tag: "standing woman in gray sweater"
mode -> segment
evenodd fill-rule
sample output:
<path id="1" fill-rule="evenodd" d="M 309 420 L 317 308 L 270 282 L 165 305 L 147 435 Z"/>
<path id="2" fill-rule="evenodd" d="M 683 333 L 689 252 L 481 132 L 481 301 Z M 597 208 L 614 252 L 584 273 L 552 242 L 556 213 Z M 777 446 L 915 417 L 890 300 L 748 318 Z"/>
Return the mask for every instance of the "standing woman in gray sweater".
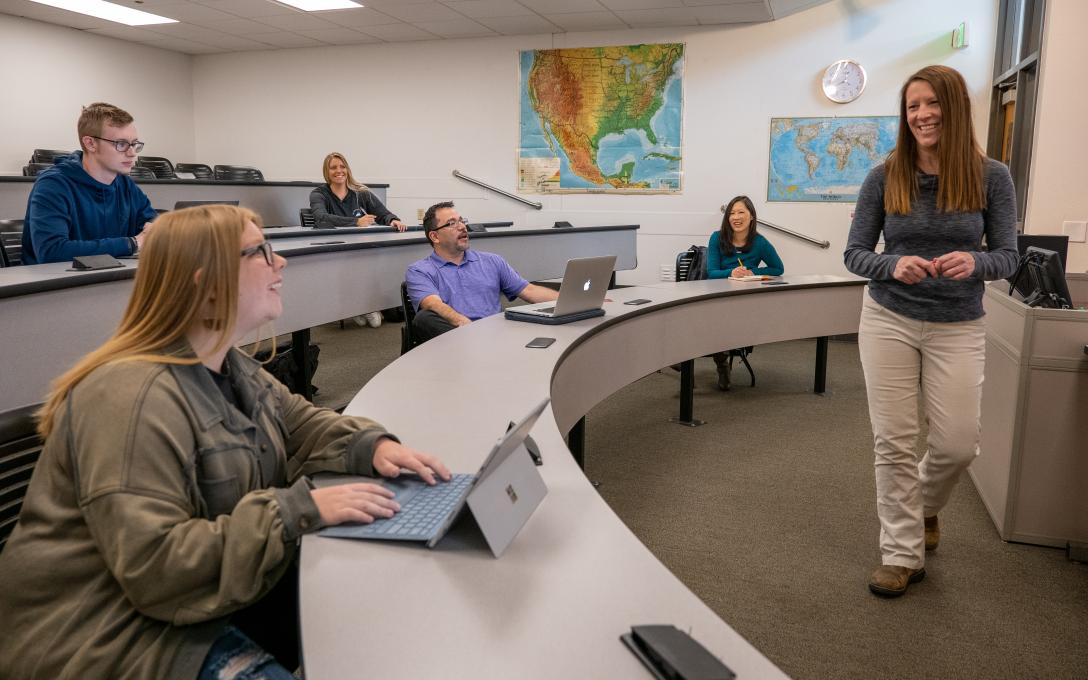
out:
<path id="1" fill-rule="evenodd" d="M 874 594 L 892 597 L 902 595 L 910 584 L 924 579 L 925 551 L 937 548 L 939 537 L 937 514 L 944 507 L 961 473 L 979 452 L 980 408 L 985 339 L 982 300 L 985 281 L 1011 276 L 1017 265 L 1014 188 L 1007 167 L 985 156 L 975 140 L 967 84 L 960 73 L 944 65 L 925 66 L 906 81 L 900 96 L 900 124 L 896 147 L 883 165 L 873 168 L 861 187 L 844 257 L 847 270 L 870 279 L 860 319 L 859 344 L 874 438 L 875 469 L 882 564 L 873 572 L 868 586 Z M 928 422 L 927 449 L 919 461 L 915 451 L 920 395 Z M 885 246 L 882 253 L 874 252 L 882 232 Z"/>

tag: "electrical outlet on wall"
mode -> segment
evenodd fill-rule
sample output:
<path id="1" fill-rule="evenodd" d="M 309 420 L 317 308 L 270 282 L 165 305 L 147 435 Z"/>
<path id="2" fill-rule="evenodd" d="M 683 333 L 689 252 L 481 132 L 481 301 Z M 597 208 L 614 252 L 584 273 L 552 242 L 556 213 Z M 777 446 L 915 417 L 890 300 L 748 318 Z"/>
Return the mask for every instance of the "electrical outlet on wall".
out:
<path id="1" fill-rule="evenodd" d="M 1088 221 L 1063 221 L 1062 233 L 1068 236 L 1070 242 L 1086 242 L 1086 232 L 1088 232 Z"/>
<path id="2" fill-rule="evenodd" d="M 425 215 L 425 209 L 421 208 L 417 210 L 417 219 L 421 224 L 423 220 Z"/>

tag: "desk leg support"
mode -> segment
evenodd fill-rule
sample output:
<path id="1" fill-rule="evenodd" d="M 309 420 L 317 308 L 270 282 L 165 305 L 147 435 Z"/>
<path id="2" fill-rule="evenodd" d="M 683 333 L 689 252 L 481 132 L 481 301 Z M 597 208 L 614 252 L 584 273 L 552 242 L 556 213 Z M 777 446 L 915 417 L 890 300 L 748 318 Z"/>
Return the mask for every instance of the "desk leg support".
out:
<path id="1" fill-rule="evenodd" d="M 292 333 L 292 344 L 291 348 L 292 356 L 295 366 L 294 376 L 296 388 L 296 393 L 312 402 L 313 397 L 311 385 L 313 377 L 308 360 L 308 349 L 310 342 L 310 330 L 306 328 Z"/>
<path id="2" fill-rule="evenodd" d="M 584 469 L 585 439 L 585 430 L 586 424 L 584 416 L 571 428 L 567 435 L 567 441 L 568 447 L 580 469 Z"/>
<path id="3" fill-rule="evenodd" d="M 826 387 L 827 360 L 829 336 L 816 337 L 816 355 L 814 385 L 814 393 L 819 394 L 824 394 Z"/>
<path id="4" fill-rule="evenodd" d="M 699 427 L 705 422 L 693 418 L 694 391 L 694 359 L 690 359 L 681 363 L 680 412 L 679 417 L 669 419 L 672 422 L 691 427 Z"/>

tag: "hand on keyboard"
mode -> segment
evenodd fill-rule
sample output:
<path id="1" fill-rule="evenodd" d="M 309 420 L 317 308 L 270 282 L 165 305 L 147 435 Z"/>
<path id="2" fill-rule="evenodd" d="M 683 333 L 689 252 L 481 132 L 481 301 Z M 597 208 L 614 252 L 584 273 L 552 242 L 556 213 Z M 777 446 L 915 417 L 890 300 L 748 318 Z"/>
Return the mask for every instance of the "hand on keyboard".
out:
<path id="1" fill-rule="evenodd" d="M 324 524 L 330 526 L 348 522 L 368 524 L 379 518 L 392 517 L 396 511 L 400 510 L 400 504 L 395 501 L 393 492 L 374 483 L 352 483 L 325 487 L 311 490 L 311 494 L 318 509 Z"/>
<path id="2" fill-rule="evenodd" d="M 422 480 L 431 485 L 436 483 L 435 475 L 446 481 L 450 480 L 451 474 L 448 468 L 435 456 L 414 450 L 388 438 L 381 438 L 375 448 L 372 464 L 376 472 L 385 477 L 397 477 L 403 469 L 409 470 L 419 475 Z"/>

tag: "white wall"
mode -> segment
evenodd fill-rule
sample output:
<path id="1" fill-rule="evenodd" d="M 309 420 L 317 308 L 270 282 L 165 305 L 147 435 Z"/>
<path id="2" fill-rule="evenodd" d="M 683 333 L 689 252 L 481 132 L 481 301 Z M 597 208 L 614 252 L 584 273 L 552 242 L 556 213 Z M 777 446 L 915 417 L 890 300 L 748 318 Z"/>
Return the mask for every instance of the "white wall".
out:
<path id="1" fill-rule="evenodd" d="M 1033 144 L 1025 231 L 1029 233 L 1060 234 L 1063 220 L 1088 220 L 1088 90 L 1085 86 L 1085 69 L 1088 65 L 1088 44 L 1082 35 L 1088 23 L 1088 4 L 1080 0 L 1050 0 L 1047 4 L 1035 138 Z M 1066 269 L 1072 272 L 1088 272 L 1088 243 L 1070 243 Z"/>
<path id="2" fill-rule="evenodd" d="M 76 123 L 83 105 L 102 100 L 117 105 L 133 114 L 140 137 L 148 142 L 145 153 L 183 161 L 192 159 L 194 147 L 191 56 L 104 37 L 74 29 L 0 14 L 0 98 L 0 129 L 6 131 L 0 137 L 0 174 L 20 174 L 35 148 L 78 149 Z"/>
<path id="3" fill-rule="evenodd" d="M 345 152 L 359 179 L 389 182 L 390 208 L 414 222 L 416 209 L 447 197 L 457 200 L 462 213 L 478 220 L 512 218 L 521 226 L 549 226 L 559 218 L 580 225 L 640 223 L 639 270 L 620 275 L 623 283 L 655 281 L 663 264 L 671 265 L 677 251 L 706 240 L 720 222 L 719 206 L 737 193 L 750 194 L 761 217 L 832 242 L 827 251 L 769 231 L 790 272 L 839 272 L 852 204 L 766 203 L 769 119 L 777 116 L 895 115 L 898 91 L 905 77 L 923 65 L 941 62 L 963 71 L 973 91 L 979 136 L 985 135 L 994 48 L 996 0 L 836 0 L 772 23 L 740 26 L 637 30 L 196 56 L 193 69 L 197 154 L 205 161 L 256 164 L 271 178 L 317 180 L 323 155 L 333 149 Z M 518 49 L 625 44 L 642 42 L 686 42 L 683 194 L 678 196 L 527 195 L 546 206 L 540 213 L 450 177 L 453 168 L 510 191 L 516 184 Z M 834 106 L 821 95 L 818 79 L 829 62 L 845 57 L 857 58 L 869 72 L 869 87 L 859 101 Z M 949 46 L 952 28 L 965 19 L 971 20 L 971 47 L 956 51 Z"/>

